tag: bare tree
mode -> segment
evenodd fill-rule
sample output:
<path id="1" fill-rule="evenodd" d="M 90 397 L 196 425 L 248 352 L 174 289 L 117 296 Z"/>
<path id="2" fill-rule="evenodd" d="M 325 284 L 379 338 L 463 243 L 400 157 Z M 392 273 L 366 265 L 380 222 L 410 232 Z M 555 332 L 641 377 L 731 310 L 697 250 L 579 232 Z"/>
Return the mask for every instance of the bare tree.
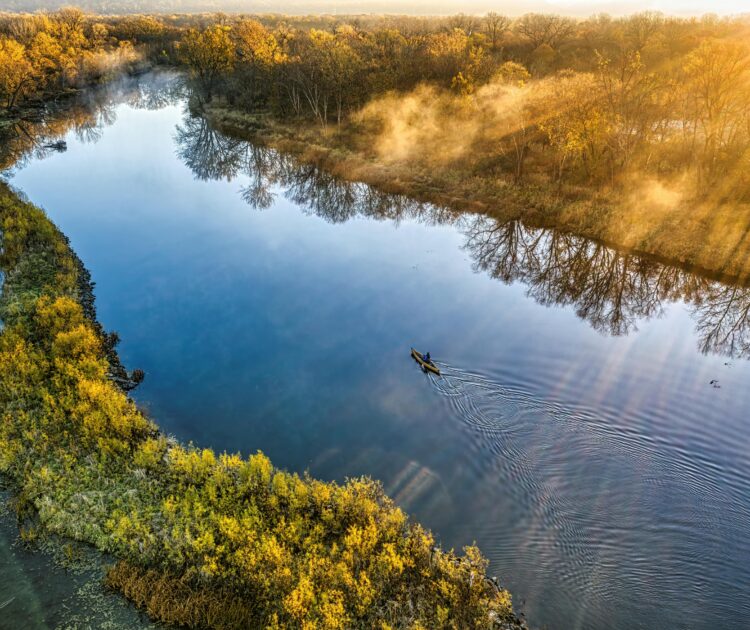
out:
<path id="1" fill-rule="evenodd" d="M 454 29 L 458 29 L 469 35 L 470 35 L 479 29 L 479 18 L 461 13 L 448 17 L 446 22 L 449 32 Z"/>
<path id="2" fill-rule="evenodd" d="M 571 19 L 556 15 L 531 13 L 523 16 L 516 22 L 515 27 L 516 31 L 527 38 L 535 49 L 544 44 L 556 48 L 567 40 L 575 32 L 576 22 Z"/>
<path id="3" fill-rule="evenodd" d="M 495 12 L 488 12 L 483 19 L 483 29 L 487 36 L 491 44 L 491 49 L 496 50 L 499 46 L 503 34 L 507 31 L 512 21 L 506 16 L 498 14 Z"/>

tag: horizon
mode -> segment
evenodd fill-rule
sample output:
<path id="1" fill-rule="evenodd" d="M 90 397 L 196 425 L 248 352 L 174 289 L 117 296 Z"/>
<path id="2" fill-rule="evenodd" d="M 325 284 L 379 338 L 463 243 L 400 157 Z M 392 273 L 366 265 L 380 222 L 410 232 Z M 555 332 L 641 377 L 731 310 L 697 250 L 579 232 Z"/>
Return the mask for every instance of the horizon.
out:
<path id="1" fill-rule="evenodd" d="M 134 14 L 143 13 L 166 14 L 191 14 L 224 12 L 232 14 L 314 16 L 398 16 L 437 17 L 461 14 L 480 16 L 492 11 L 514 18 L 530 13 L 554 14 L 581 19 L 605 14 L 616 18 L 647 12 L 652 12 L 679 18 L 698 18 L 706 16 L 716 16 L 721 18 L 750 16 L 750 8 L 745 0 L 728 0 L 717 6 L 705 0 L 530 0 L 520 3 L 504 1 L 480 0 L 464 3 L 453 0 L 421 0 L 407 3 L 400 0 L 340 0 L 332 3 L 319 0 L 289 0 L 285 2 L 248 2 L 242 0 L 147 0 L 141 3 L 128 0 L 82 0 L 78 2 L 68 2 L 64 0 L 10 0 L 1 11 L 5 13 L 56 10 L 65 6 L 76 6 L 88 12 L 99 14 Z"/>

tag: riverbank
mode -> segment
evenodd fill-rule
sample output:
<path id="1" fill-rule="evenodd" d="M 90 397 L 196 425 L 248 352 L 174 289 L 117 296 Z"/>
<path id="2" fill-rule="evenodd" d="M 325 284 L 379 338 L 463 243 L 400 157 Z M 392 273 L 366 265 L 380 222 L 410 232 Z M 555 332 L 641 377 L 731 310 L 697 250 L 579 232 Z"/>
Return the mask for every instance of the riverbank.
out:
<path id="1" fill-rule="evenodd" d="M 372 480 L 363 477 L 338 485 L 280 471 L 261 452 L 248 458 L 182 445 L 166 437 L 113 382 L 108 338 L 96 322 L 89 278 L 64 236 L 41 211 L 2 185 L 0 189 L 3 288 L 0 311 L 4 326 L 0 339 L 0 470 L 13 489 L 13 504 L 26 540 L 53 535 L 86 543 L 119 559 L 106 582 L 146 609 L 153 618 L 190 627 L 504 627 L 520 625 L 512 611 L 510 594 L 483 578 L 487 564 L 475 547 L 466 548 L 464 557 L 439 550 L 430 534 L 405 516 Z"/>
<path id="2" fill-rule="evenodd" d="M 90 77 L 79 85 L 61 87 L 55 91 L 49 92 L 26 101 L 9 109 L 0 109 L 0 131 L 23 122 L 33 123 L 45 121 L 49 115 L 49 108 L 54 107 L 64 107 L 68 103 L 86 92 L 101 86 L 114 83 L 122 78 L 135 78 L 154 71 L 156 64 L 146 59 L 138 57 L 125 61 L 102 76 Z"/>
<path id="3" fill-rule="evenodd" d="M 45 540 L 40 545 L 28 544 L 20 538 L 16 519 L 9 506 L 10 495 L 2 489 L 2 478 L 0 479 L 0 584 L 2 591 L 0 606 L 3 616 L 2 627 L 43 629 L 52 628 L 127 628 L 131 630 L 156 630 L 156 625 L 117 593 L 107 589 L 103 579 L 111 560 L 91 547 L 69 541 Z"/>
<path id="4" fill-rule="evenodd" d="M 661 262 L 691 270 L 713 278 L 744 284 L 750 277 L 750 203 L 721 203 L 721 190 L 702 200 L 682 199 L 678 181 L 635 180 L 617 191 L 607 188 L 595 190 L 580 186 L 565 185 L 559 189 L 556 185 L 542 183 L 515 185 L 508 176 L 490 167 L 478 169 L 475 164 L 440 166 L 418 161 L 384 161 L 375 147 L 375 139 L 364 126 L 346 123 L 340 128 L 279 120 L 265 114 L 250 114 L 225 106 L 217 101 L 205 107 L 203 113 L 212 125 L 226 134 L 259 142 L 295 157 L 303 163 L 313 163 L 344 180 L 364 182 L 381 190 L 462 211 L 482 213 L 502 221 L 521 220 L 530 227 L 553 228 L 592 239 L 619 250 L 651 257 Z"/>

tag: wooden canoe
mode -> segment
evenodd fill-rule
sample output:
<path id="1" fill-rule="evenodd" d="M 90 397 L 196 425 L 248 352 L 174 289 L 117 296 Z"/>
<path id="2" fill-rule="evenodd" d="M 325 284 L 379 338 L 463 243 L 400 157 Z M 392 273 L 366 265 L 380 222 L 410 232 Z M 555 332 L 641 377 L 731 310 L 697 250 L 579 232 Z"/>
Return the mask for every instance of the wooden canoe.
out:
<path id="1" fill-rule="evenodd" d="M 411 354 L 414 359 L 426 370 L 430 371 L 440 376 L 440 370 L 434 363 L 425 361 L 423 355 L 415 349 L 411 347 Z"/>

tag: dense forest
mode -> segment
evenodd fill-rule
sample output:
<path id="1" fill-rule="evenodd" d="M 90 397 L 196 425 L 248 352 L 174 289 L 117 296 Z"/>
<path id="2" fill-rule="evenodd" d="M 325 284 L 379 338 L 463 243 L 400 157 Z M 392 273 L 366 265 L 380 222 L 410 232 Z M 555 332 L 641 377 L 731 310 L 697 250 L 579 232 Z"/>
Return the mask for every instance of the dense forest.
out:
<path id="1" fill-rule="evenodd" d="M 479 17 L 460 15 L 444 18 L 385 17 L 311 18 L 200 16 L 90 18 L 73 8 L 48 15 L 4 16 L 0 21 L 0 94 L 7 109 L 45 93 L 97 80 L 136 62 L 139 56 L 188 66 L 203 101 L 220 100 L 248 112 L 268 111 L 279 119 L 309 119 L 324 127 L 349 123 L 351 132 L 362 138 L 375 138 L 374 148 L 381 161 L 439 162 L 512 177 L 517 183 L 526 179 L 581 184 L 624 183 L 635 174 L 681 183 L 681 190 L 747 202 L 750 191 L 750 62 L 748 21 L 713 18 L 682 20 L 649 13 L 616 20 L 603 15 L 583 21 L 551 15 L 529 14 L 515 20 L 492 13 Z"/>

